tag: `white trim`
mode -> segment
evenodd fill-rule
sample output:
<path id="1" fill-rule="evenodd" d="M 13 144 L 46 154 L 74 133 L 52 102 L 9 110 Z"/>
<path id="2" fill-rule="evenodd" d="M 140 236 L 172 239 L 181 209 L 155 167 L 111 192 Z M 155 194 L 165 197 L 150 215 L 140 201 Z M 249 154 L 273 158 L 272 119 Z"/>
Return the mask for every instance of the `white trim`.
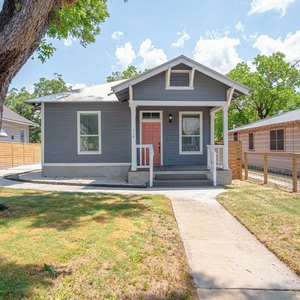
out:
<path id="1" fill-rule="evenodd" d="M 102 151 L 101 152 L 102 147 L 102 143 L 101 124 L 101 111 L 77 111 L 77 154 L 80 155 L 100 155 Z M 80 115 L 82 114 L 97 114 L 98 116 L 98 135 L 86 135 L 89 136 L 98 136 L 99 140 L 99 150 L 97 151 L 81 151 L 80 148 L 80 137 L 82 136 L 80 133 Z"/>
<path id="2" fill-rule="evenodd" d="M 85 166 L 129 166 L 132 164 L 130 163 L 44 163 L 42 166 L 76 166 L 84 167 Z"/>
<path id="3" fill-rule="evenodd" d="M 165 63 L 146 72 L 131 79 L 126 80 L 126 81 L 116 85 L 112 87 L 114 93 L 118 92 L 129 87 L 129 85 L 133 85 L 145 80 L 153 76 L 169 69 L 170 68 L 174 67 L 179 64 L 184 64 L 212 78 L 229 86 L 229 87 L 233 87 L 237 90 L 245 94 L 250 94 L 251 89 L 231 79 L 220 73 L 197 62 L 183 55 L 181 55 Z"/>
<path id="4" fill-rule="evenodd" d="M 151 100 L 133 100 L 133 103 L 138 106 L 173 106 L 171 107 L 178 106 L 193 106 L 197 107 L 210 106 L 208 107 L 221 106 L 219 107 L 227 106 L 227 102 L 225 101 L 169 101 Z"/>
<path id="5" fill-rule="evenodd" d="M 20 124 L 20 125 L 24 125 L 32 127 L 38 127 L 39 125 L 32 122 L 29 123 L 18 121 L 11 119 L 3 118 L 2 120 L 6 122 Z"/>
<path id="6" fill-rule="evenodd" d="M 229 168 L 228 161 L 228 107 L 227 105 L 223 107 L 223 145 L 224 143 L 223 152 L 223 163 L 224 169 L 228 169 Z"/>
<path id="7" fill-rule="evenodd" d="M 194 90 L 194 87 L 192 86 L 168 86 L 164 89 L 169 90 Z"/>
<path id="8" fill-rule="evenodd" d="M 214 110 L 210 110 L 210 145 L 215 145 L 215 112 Z"/>
<path id="9" fill-rule="evenodd" d="M 180 111 L 179 114 L 179 154 L 182 155 L 202 155 L 203 153 L 203 112 L 201 111 Z M 200 118 L 199 122 L 200 130 L 200 134 L 199 132 L 200 138 L 200 151 L 182 151 L 182 115 L 185 114 L 199 114 Z"/>
<path id="10" fill-rule="evenodd" d="M 228 105 L 229 107 L 234 93 L 235 88 L 234 90 L 234 88 L 230 88 L 228 89 L 227 90 L 227 99 Z"/>
<path id="11" fill-rule="evenodd" d="M 41 161 L 42 165 L 44 164 L 45 150 L 45 131 L 44 133 L 45 128 L 44 123 L 45 125 L 45 104 L 43 103 L 41 103 L 41 153 Z"/>
<path id="12" fill-rule="evenodd" d="M 193 70 L 189 69 L 171 69 L 171 73 L 186 74 L 191 74 L 191 71 Z"/>
<path id="13" fill-rule="evenodd" d="M 189 79 L 189 85 L 190 87 L 194 87 L 194 82 L 195 68 L 192 68 L 192 69 Z"/>
<path id="14" fill-rule="evenodd" d="M 163 111 L 159 110 L 141 110 L 139 113 L 139 140 L 141 145 L 142 143 L 142 122 L 160 122 L 161 131 L 160 142 L 160 152 L 161 156 L 160 161 L 160 165 L 163 166 Z M 149 112 L 160 113 L 160 118 L 158 119 L 151 119 L 143 120 L 142 117 L 143 112 Z"/>

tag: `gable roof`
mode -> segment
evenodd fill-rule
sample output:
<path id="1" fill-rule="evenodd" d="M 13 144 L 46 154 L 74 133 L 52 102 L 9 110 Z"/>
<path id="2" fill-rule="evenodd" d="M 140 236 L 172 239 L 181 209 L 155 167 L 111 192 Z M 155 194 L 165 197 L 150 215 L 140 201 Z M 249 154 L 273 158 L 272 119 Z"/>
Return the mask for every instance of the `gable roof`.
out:
<path id="1" fill-rule="evenodd" d="M 120 80 L 118 81 L 110 82 L 103 84 L 96 85 L 84 87 L 79 89 L 72 90 L 69 92 L 67 92 L 51 95 L 25 101 L 25 102 L 30 103 L 60 103 L 83 102 L 90 102 L 113 101 L 118 101 L 118 100 L 115 94 L 111 93 L 111 89 L 113 85 L 120 84 L 126 80 Z"/>
<path id="2" fill-rule="evenodd" d="M 251 129 L 280 124 L 291 122 L 300 121 L 300 109 L 298 109 L 292 111 L 272 116 L 268 118 L 261 120 L 256 121 L 252 123 L 236 128 L 229 131 L 230 132 L 238 132 L 244 130 L 251 130 Z"/>
<path id="3" fill-rule="evenodd" d="M 179 56 L 166 62 L 142 74 L 118 84 L 117 84 L 112 87 L 112 92 L 116 93 L 120 92 L 125 89 L 132 85 L 136 84 L 149 78 L 178 65 L 179 64 L 184 64 L 218 81 L 223 83 L 228 86 L 234 88 L 236 97 L 242 94 L 249 94 L 251 91 L 251 89 L 231 79 L 220 73 L 197 62 L 183 55 Z"/>
<path id="4" fill-rule="evenodd" d="M 31 126 L 38 126 L 38 125 L 20 115 L 15 112 L 4 106 L 3 109 L 3 121 L 6 121 L 21 124 Z"/>

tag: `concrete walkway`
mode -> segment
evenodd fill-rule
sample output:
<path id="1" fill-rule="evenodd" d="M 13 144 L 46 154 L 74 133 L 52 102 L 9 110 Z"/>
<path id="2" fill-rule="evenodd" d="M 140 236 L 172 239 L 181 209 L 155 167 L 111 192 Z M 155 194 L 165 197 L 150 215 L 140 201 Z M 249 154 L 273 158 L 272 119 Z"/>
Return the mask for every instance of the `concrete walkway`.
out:
<path id="1" fill-rule="evenodd" d="M 198 293 L 200 299 L 277 299 L 300 299 L 300 279 L 284 264 L 269 251 L 244 227 L 223 208 L 214 198 L 225 189 L 220 188 L 180 189 L 118 189 L 75 186 L 24 183 L 6 180 L 1 177 L 8 174 L 27 171 L 25 166 L 12 169 L 0 171 L 0 185 L 12 188 L 33 189 L 52 191 L 91 192 L 101 192 L 127 194 L 163 194 L 171 199 L 175 215 Z M 28 170 L 35 170 L 38 166 L 28 166 Z"/>

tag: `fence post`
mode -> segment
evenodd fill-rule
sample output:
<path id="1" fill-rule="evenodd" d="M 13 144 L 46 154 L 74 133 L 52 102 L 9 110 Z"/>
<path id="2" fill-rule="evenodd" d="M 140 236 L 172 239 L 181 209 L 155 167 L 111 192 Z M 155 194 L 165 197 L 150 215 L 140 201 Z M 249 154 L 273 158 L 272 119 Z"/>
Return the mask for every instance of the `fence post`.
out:
<path id="1" fill-rule="evenodd" d="M 238 142 L 239 150 L 239 178 L 240 180 L 244 179 L 242 177 L 242 160 L 243 162 L 242 155 L 242 145 L 241 141 Z"/>
<path id="2" fill-rule="evenodd" d="M 14 164 L 14 153 L 13 144 L 11 141 L 10 145 L 11 143 L 11 165 L 13 168 Z"/>
<path id="3" fill-rule="evenodd" d="M 268 154 L 266 153 L 264 153 L 264 184 L 267 184 L 268 182 Z"/>
<path id="4" fill-rule="evenodd" d="M 244 161 L 245 175 L 245 180 L 249 179 L 248 178 L 248 154 L 246 151 L 244 154 Z"/>
<path id="5" fill-rule="evenodd" d="M 297 154 L 293 154 L 292 157 L 293 155 L 293 192 L 297 192 L 298 188 L 298 184 L 297 180 L 298 182 L 297 175 Z"/>

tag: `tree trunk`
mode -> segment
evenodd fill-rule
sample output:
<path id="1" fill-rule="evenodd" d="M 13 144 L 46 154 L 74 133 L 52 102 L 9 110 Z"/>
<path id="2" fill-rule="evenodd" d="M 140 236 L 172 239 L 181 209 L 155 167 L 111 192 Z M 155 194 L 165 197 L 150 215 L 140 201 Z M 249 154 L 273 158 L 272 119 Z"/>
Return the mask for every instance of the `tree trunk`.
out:
<path id="1" fill-rule="evenodd" d="M 8 91 L 9 86 L 13 78 L 32 55 L 37 48 L 39 42 L 45 34 L 52 15 L 52 14 L 64 4 L 63 0 L 5 0 L 0 15 L 0 131 L 2 127 L 3 108 L 5 97 Z"/>

